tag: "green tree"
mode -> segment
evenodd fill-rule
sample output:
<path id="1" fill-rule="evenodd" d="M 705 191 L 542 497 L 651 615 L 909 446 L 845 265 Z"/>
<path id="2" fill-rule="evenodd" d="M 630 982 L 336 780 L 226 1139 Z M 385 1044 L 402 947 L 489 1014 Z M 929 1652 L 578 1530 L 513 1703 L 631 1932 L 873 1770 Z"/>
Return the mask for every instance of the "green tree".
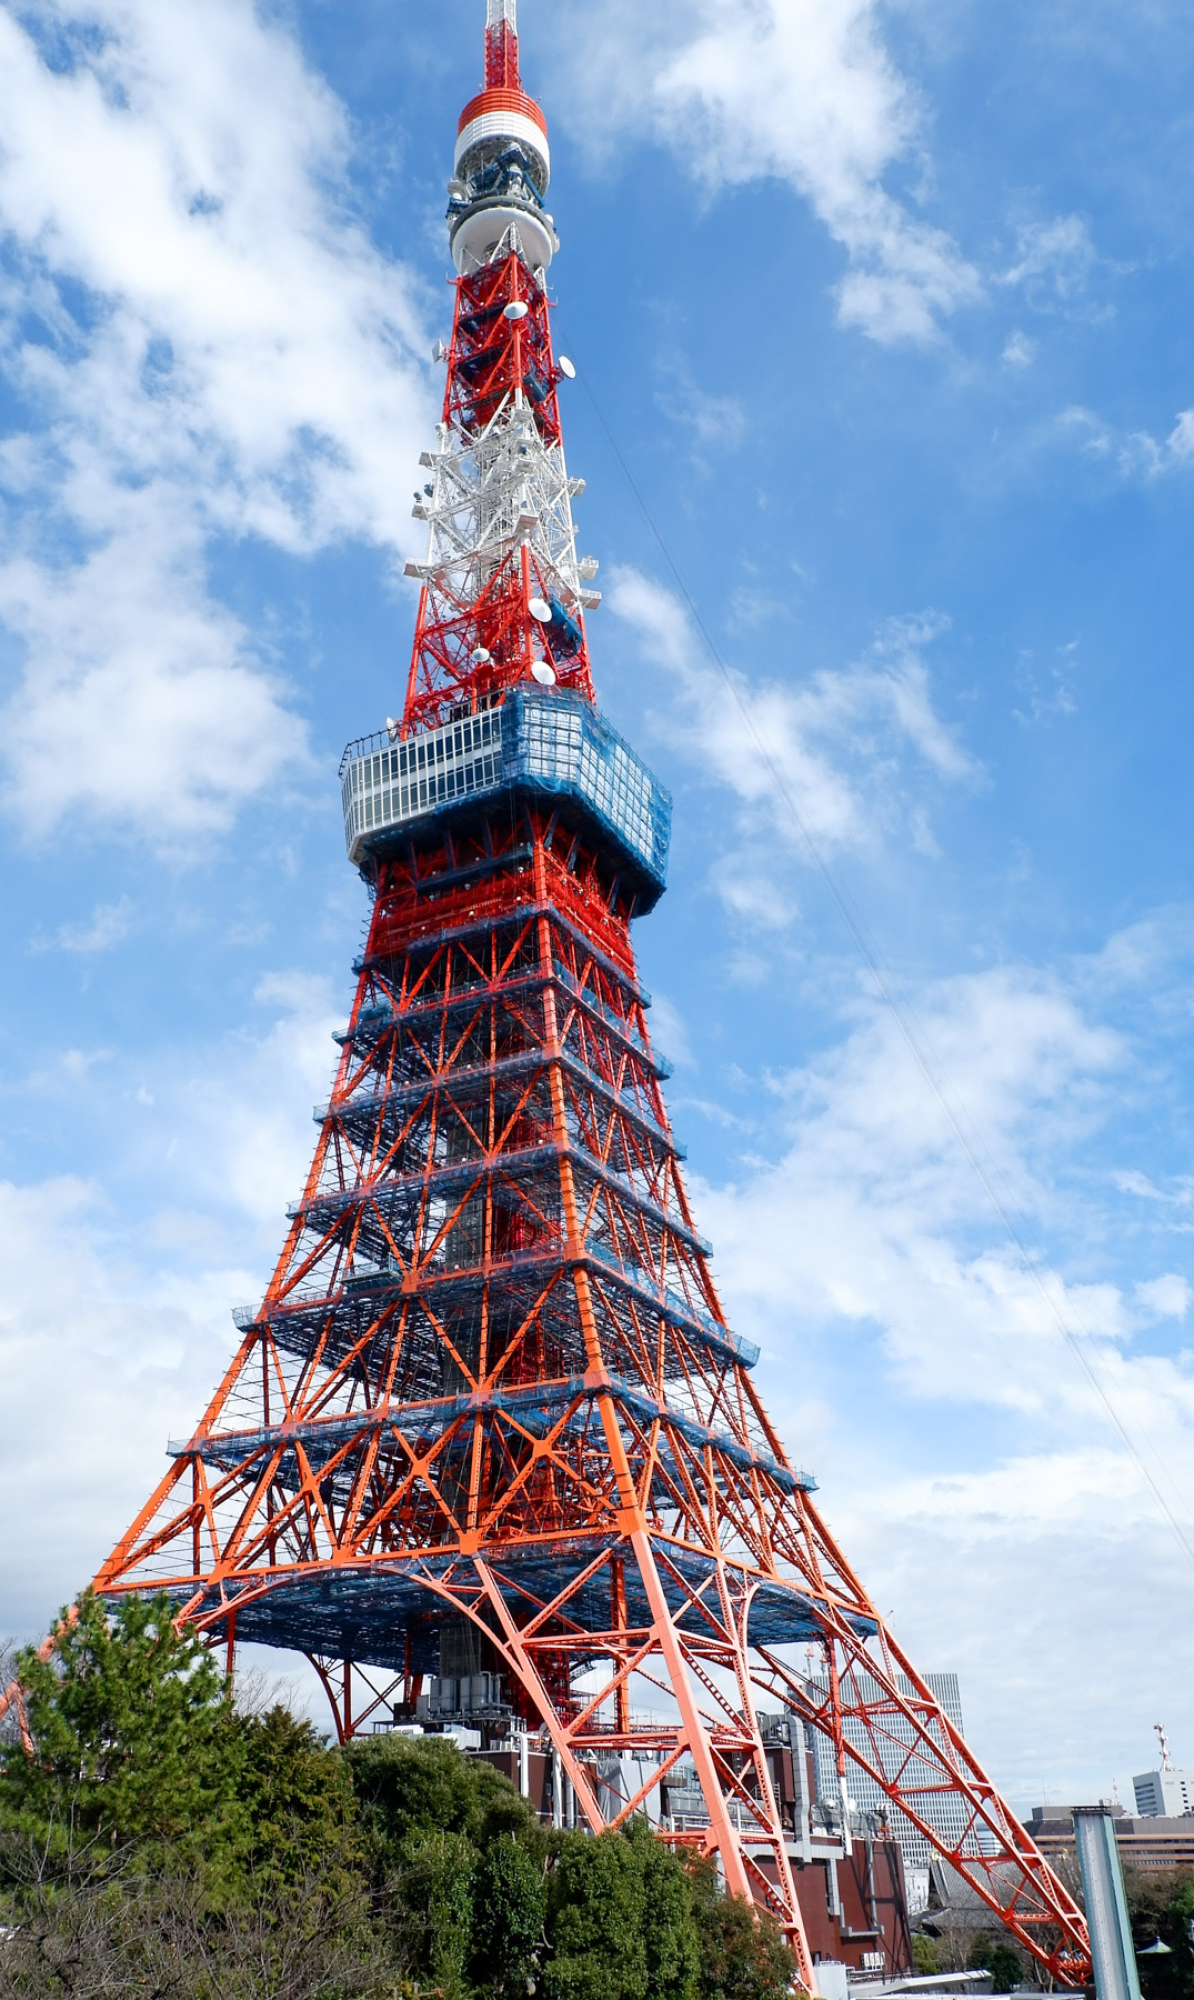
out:
<path id="1" fill-rule="evenodd" d="M 327 1748 L 310 1722 L 297 1720 L 287 1709 L 276 1705 L 263 1716 L 242 1719 L 243 1755 L 240 1774 L 240 1794 L 249 1830 L 244 1865 L 260 1890 L 275 1885 L 293 1886 L 317 1876 L 342 1892 L 363 1863 L 363 1846 L 357 1821 L 356 1800 L 345 1760 L 339 1751 Z"/>
<path id="2" fill-rule="evenodd" d="M 27 1756 L 19 1743 L 0 1746 L 0 1823 L 57 1854 L 89 1844 L 114 1849 L 132 1843 L 185 1843 L 206 1856 L 243 1847 L 247 1826 L 239 1788 L 245 1748 L 222 1674 L 195 1637 L 175 1631 L 170 1600 L 125 1598 L 112 1616 L 90 1591 L 80 1601 L 73 1623 L 64 1622 L 49 1663 L 28 1650 L 17 1656 L 35 1754 Z"/>
<path id="3" fill-rule="evenodd" d="M 1183 1870 L 1147 1873 L 1131 1869 L 1125 1871 L 1125 1886 L 1144 2000 L 1194 2000 L 1194 1872 Z M 1168 1953 L 1149 1955 L 1148 1948 L 1158 1940 L 1169 1947 Z"/>
<path id="4" fill-rule="evenodd" d="M 994 1937 L 983 1933 L 975 1940 L 968 1958 L 969 1970 L 989 1970 L 992 1979 L 991 1992 L 1009 1994 L 1024 1978 L 1024 1963 L 1014 1945 L 1005 1937 Z"/>
<path id="5" fill-rule="evenodd" d="M 564 1835 L 558 1845 L 549 1883 L 548 1934 L 551 1950 L 543 1981 L 548 2000 L 647 2000 L 649 1975 L 644 1930 L 647 1913 L 644 1873 L 635 1843 L 611 1832 L 594 1839 L 577 1833 Z"/>
<path id="6" fill-rule="evenodd" d="M 608 1994 L 612 2000 L 694 2000 L 698 1990 L 699 1944 L 693 1912 L 694 1889 L 684 1866 L 651 1832 L 645 1820 L 636 1817 L 621 1834 L 605 1834 L 594 1840 L 581 1833 L 566 1835 L 557 1843 L 554 1866 L 549 1880 L 547 1933 L 550 1950 L 543 1981 L 550 2000 L 587 2000 Z"/>
<path id="7" fill-rule="evenodd" d="M 643 1882 L 646 1911 L 644 1942 L 650 2000 L 692 2000 L 697 1991 L 700 1966 L 700 1941 L 694 1914 L 694 1886 L 682 1861 L 652 1833 L 645 1819 L 638 1817 L 631 1822 L 627 1836 L 636 1849 Z"/>
<path id="8" fill-rule="evenodd" d="M 541 1852 L 544 1844 L 533 1810 L 503 1775 L 486 1763 L 464 1757 L 450 1738 L 415 1738 L 387 1735 L 351 1743 L 343 1754 L 357 1800 L 360 1820 L 381 1871 L 392 1865 L 400 1844 L 411 1832 L 435 1830 L 463 1834 L 479 1849 L 509 1835 Z"/>
<path id="9" fill-rule="evenodd" d="M 512 1839 L 495 1841 L 487 1848 L 475 1871 L 473 1886 L 472 1973 L 475 1984 L 497 1995 L 524 1992 L 526 1979 L 535 1975 L 548 1908 L 544 1866 L 533 1854 Z"/>
<path id="10" fill-rule="evenodd" d="M 789 1993 L 796 1966 L 775 1918 L 743 1900 L 722 1894 L 713 1865 L 702 1861 L 691 1868 L 694 1890 L 694 1910 L 700 1950 L 699 2000 L 782 2000 Z"/>
<path id="11" fill-rule="evenodd" d="M 461 2000 L 467 1992 L 466 1970 L 473 1951 L 473 1879 L 477 1861 L 476 1850 L 466 1834 L 432 1828 L 410 1831 L 396 1844 L 393 1869 L 387 1880 L 387 1901 L 396 1949 L 404 1970 L 438 1989 L 444 2000 Z"/>
<path id="12" fill-rule="evenodd" d="M 922 1933 L 913 1933 L 911 1939 L 912 1957 L 914 1973 L 919 1976 L 933 1976 L 940 1970 L 936 1946 L 933 1939 Z"/>

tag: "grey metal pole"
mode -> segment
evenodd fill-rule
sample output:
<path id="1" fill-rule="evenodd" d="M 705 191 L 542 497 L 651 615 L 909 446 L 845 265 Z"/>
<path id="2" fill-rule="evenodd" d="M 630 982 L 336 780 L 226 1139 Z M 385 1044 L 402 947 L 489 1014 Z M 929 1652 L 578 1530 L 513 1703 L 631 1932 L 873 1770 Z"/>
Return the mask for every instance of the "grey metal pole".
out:
<path id="1" fill-rule="evenodd" d="M 1097 2000 L 1141 2000 L 1134 1948 L 1112 1815 L 1106 1806 L 1075 1807 L 1074 1818 L 1077 1850 L 1082 1879 L 1091 1944 Z"/>

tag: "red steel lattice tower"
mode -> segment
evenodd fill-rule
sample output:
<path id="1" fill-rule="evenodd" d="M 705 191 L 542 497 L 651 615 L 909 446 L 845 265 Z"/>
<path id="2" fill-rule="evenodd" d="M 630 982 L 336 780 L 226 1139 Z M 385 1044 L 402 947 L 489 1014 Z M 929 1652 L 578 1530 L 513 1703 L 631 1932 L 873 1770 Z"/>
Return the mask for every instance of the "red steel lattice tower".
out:
<path id="1" fill-rule="evenodd" d="M 833 1743 L 848 1841 L 847 1768 L 857 1765 L 1059 1979 L 1080 1984 L 1090 1968 L 1083 1918 L 884 1624 L 812 1504 L 812 1481 L 790 1465 L 751 1378 L 757 1354 L 728 1327 L 687 1199 L 629 928 L 663 892 L 670 799 L 595 709 L 585 632 L 596 564 L 577 557 L 557 395 L 570 364 L 554 356 L 545 279 L 558 242 L 544 203 L 551 166 L 544 115 L 520 84 L 514 0 L 489 0 L 484 89 L 461 116 L 449 213 L 457 296 L 442 418 L 414 512 L 429 525 L 412 665 L 402 721 L 349 747 L 341 769 L 347 845 L 374 898 L 354 1002 L 313 1163 L 262 1307 L 238 1316 L 242 1339 L 224 1380 L 159 1487 L 94 1580 L 104 1597 L 165 1589 L 183 1620 L 231 1653 L 237 1639 L 305 1651 L 324 1678 L 341 1739 L 391 1716 L 475 1722 L 492 1744 L 535 1732 L 552 1757 L 554 1812 L 598 1831 L 638 1812 L 717 1857 L 728 1888 L 772 1908 L 787 1931 L 805 1987 L 815 1981 L 793 1882 L 794 1828 L 784 1820 L 756 1704 L 762 1696 Z M 670 1809 L 681 1789 L 701 1806 L 685 1823 Z"/>

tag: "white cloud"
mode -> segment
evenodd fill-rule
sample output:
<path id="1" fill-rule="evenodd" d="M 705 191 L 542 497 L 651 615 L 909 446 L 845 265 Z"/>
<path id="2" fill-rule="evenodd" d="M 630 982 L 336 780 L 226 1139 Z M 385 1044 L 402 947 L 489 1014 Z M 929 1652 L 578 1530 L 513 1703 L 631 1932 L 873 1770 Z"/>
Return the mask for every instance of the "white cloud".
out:
<path id="1" fill-rule="evenodd" d="M 225 1204 L 233 1215 L 254 1218 L 262 1246 L 275 1253 L 282 1247 L 281 1219 L 287 1203 L 300 1193 L 315 1144 L 310 1109 L 330 1095 L 336 1052 L 330 1037 L 344 1021 L 344 1004 L 334 1005 L 328 981 L 298 974 L 277 974 L 260 982 L 254 998 L 274 1018 L 266 1034 L 244 1033 L 218 1051 L 200 1050 L 197 1065 L 181 1076 L 164 1116 L 179 1127 L 192 1164 L 187 1194 L 200 1205 Z"/>
<path id="2" fill-rule="evenodd" d="M 667 355 L 660 363 L 661 385 L 656 392 L 656 404 L 666 417 L 683 428 L 695 445 L 711 450 L 730 451 L 741 445 L 748 433 L 747 413 L 740 399 L 734 396 L 712 394 L 700 388 L 682 357 Z"/>
<path id="3" fill-rule="evenodd" d="M 922 110 L 882 43 L 875 0 L 700 0 L 696 7 L 669 0 L 647 11 L 624 0 L 606 0 L 595 9 L 569 10 L 558 28 L 573 114 L 586 117 L 596 141 L 608 146 L 620 128 L 646 125 L 673 147 L 698 178 L 712 189 L 772 176 L 786 181 L 806 200 L 847 255 L 847 270 L 838 291 L 841 320 L 882 342 L 935 340 L 941 319 L 980 297 L 979 277 L 947 234 L 916 215 L 884 186 L 884 176 L 918 147 Z"/>
<path id="4" fill-rule="evenodd" d="M 173 1296 L 152 1275 L 134 1271 L 116 1217 L 94 1187 L 63 1177 L 26 1189 L 0 1183 L 0 1232 L 6 1245 L 4 1297 L 0 1302 L 0 1348 L 7 1391 L 0 1405 L 0 1514 L 23 1531 L 8 1533 L 0 1573 L 0 1597 L 8 1630 L 22 1637 L 31 1635 L 93 1572 L 166 1469 L 165 1441 L 210 1394 L 227 1348 L 227 1312 L 212 1296 L 238 1284 L 232 1272 Z"/>
<path id="5" fill-rule="evenodd" d="M 1013 714 L 1022 727 L 1032 727 L 1076 714 L 1078 706 L 1073 689 L 1073 680 L 1078 661 L 1079 642 L 1072 641 L 1058 648 L 1049 672 L 1047 683 L 1043 687 L 1032 653 L 1027 651 L 1021 655 L 1016 675 L 1017 686 L 1025 696 L 1025 705 L 1014 709 Z"/>
<path id="6" fill-rule="evenodd" d="M 681 1067 L 692 1067 L 695 1061 L 686 1021 L 679 1007 L 667 996 L 656 991 L 653 996 L 650 1029 L 656 1052 Z"/>
<path id="7" fill-rule="evenodd" d="M 76 1121 L 99 1118 L 114 1137 L 105 1148 L 105 1190 L 71 1177 L 20 1188 L 0 1183 L 0 1232 L 6 1247 L 4 1295 L 0 1300 L 0 1366 L 7 1386 L 0 1413 L 0 1517 L 24 1523 L 35 1505 L 37 1534 L 8 1534 L 0 1558 L 0 1631 L 29 1635 L 92 1574 L 166 1470 L 166 1439 L 188 1434 L 222 1375 L 236 1340 L 232 1305 L 257 1302 L 285 1237 L 285 1206 L 301 1191 L 315 1143 L 310 1106 L 328 1095 L 336 1054 L 329 1033 L 344 1020 L 321 981 L 284 973 L 261 982 L 257 996 L 263 1022 L 212 1045 L 165 1049 L 153 1058 L 74 1062 L 67 1078 L 31 1078 L 26 1094 L 59 1098 L 68 1083 Z M 124 1107 L 129 1096 L 138 1103 L 134 1120 Z"/>
<path id="8" fill-rule="evenodd" d="M 87 922 L 60 925 L 51 938 L 35 937 L 29 948 L 36 953 L 57 950 L 82 956 L 89 956 L 108 952 L 126 940 L 134 927 L 134 906 L 126 895 L 113 903 L 97 905 Z"/>
<path id="9" fill-rule="evenodd" d="M 951 1667 L 959 1672 L 967 1739 L 1005 1792 L 1024 1812 L 1045 1799 L 1101 1797 L 1146 1766 L 1152 1753 L 1151 1724 L 1163 1713 L 1180 1740 L 1194 1728 L 1194 1650 L 1189 1613 L 1189 1571 L 1143 1483 L 1122 1455 L 1092 1439 L 1071 1449 L 1013 1454 L 997 1467 L 879 1478 L 858 1455 L 829 1503 L 853 1559 L 897 1616 L 896 1629 L 920 1666 Z M 1125 1649 L 1119 1638 L 1146 1622 L 1149 1645 Z M 1108 1635 L 1107 1645 L 1090 1645 L 1092 1630 Z M 921 1463 L 933 1456 L 932 1440 L 924 1438 Z"/>
<path id="10" fill-rule="evenodd" d="M 1187 463 L 1194 460 L 1194 409 L 1181 412 L 1167 442 L 1168 452 L 1175 463 Z"/>
<path id="11" fill-rule="evenodd" d="M 1117 442 L 1108 433 L 1108 444 L 1114 446 L 1120 471 L 1126 476 L 1153 479 L 1184 471 L 1194 462 L 1194 409 L 1179 413 L 1171 432 L 1159 439 L 1144 429 L 1122 436 Z"/>
<path id="12" fill-rule="evenodd" d="M 1040 1410 L 1055 1393 L 1089 1411 L 1092 1393 L 1068 1361 L 1049 1301 L 1006 1240 L 950 1122 L 893 1015 L 867 1002 L 847 1039 L 822 1061 L 785 1079 L 782 1098 L 796 1137 L 783 1156 L 733 1189 L 709 1195 L 720 1264 L 756 1328 L 788 1319 L 807 1327 L 826 1316 L 881 1330 L 889 1363 L 908 1393 L 927 1399 L 963 1399 Z M 1035 1213 L 1055 1207 L 1036 1133 L 1045 1121 L 1055 1143 L 1063 1131 L 1071 1141 L 1098 1103 L 1101 1081 L 1123 1062 L 1123 1050 L 1110 1030 L 1088 1023 L 1056 983 L 1003 969 L 944 982 L 921 1000 L 916 1031 L 935 1074 L 944 1079 L 954 1117 L 993 1157 L 992 1175 L 1006 1203 Z M 1132 1318 L 1115 1287 L 1091 1282 L 1072 1289 L 1050 1276 L 1051 1295 L 1101 1342 L 1121 1340 Z"/>
<path id="13" fill-rule="evenodd" d="M 911 762 L 938 783 L 974 782 L 979 769 L 935 713 L 922 650 L 942 629 L 935 619 L 891 621 L 865 661 L 845 669 L 816 671 L 803 681 L 754 683 L 735 670 L 730 688 L 712 665 L 683 607 L 673 595 L 639 573 L 623 568 L 612 573 L 606 602 L 613 615 L 631 627 L 644 654 L 668 676 L 668 741 L 682 744 L 739 799 L 745 846 L 731 861 L 724 856 L 719 879 L 742 913 L 778 909 L 774 866 L 760 850 L 752 868 L 750 840 L 757 828 L 777 834 L 806 859 L 801 823 L 822 851 L 870 846 L 897 824 L 920 851 L 933 850 L 922 800 L 908 790 L 907 767 Z"/>
<path id="14" fill-rule="evenodd" d="M 1058 421 L 1061 429 L 1081 439 L 1083 451 L 1090 457 L 1113 462 L 1120 474 L 1127 479 L 1155 479 L 1186 470 L 1194 463 L 1194 409 L 1180 412 L 1167 436 L 1158 437 L 1146 430 L 1119 432 L 1087 407 L 1075 406 L 1064 411 Z"/>
<path id="15" fill-rule="evenodd" d="M 1023 288 L 1035 304 L 1069 302 L 1084 290 L 1097 256 L 1086 219 L 1074 214 L 1023 224 L 1017 232 L 1017 259 L 1001 276 L 1004 284 Z"/>
<path id="16" fill-rule="evenodd" d="M 1003 348 L 1001 358 L 1006 366 L 1018 369 L 1022 369 L 1031 365 L 1035 351 L 1035 344 L 1021 330 L 1016 329 L 1009 336 Z"/>
<path id="17" fill-rule="evenodd" d="M 1116 1107 L 1146 1085 L 1151 1060 L 1099 1017 L 1124 975 L 1117 943 L 1064 978 L 1014 966 L 933 983 L 915 996 L 916 1024 L 965 1130 L 978 1134 L 988 1174 L 1031 1245 L 1037 1234 L 1058 1253 L 1038 1262 L 1043 1286 L 1020 1260 L 895 1020 L 870 999 L 856 1002 L 845 1038 L 811 1064 L 772 1085 L 788 1138 L 765 1163 L 747 1159 L 733 1185 L 696 1189 L 695 1215 L 716 1246 L 720 1287 L 735 1327 L 765 1349 L 756 1380 L 800 1462 L 819 1475 L 827 1518 L 920 1665 L 960 1670 L 970 1739 L 1025 1804 L 1043 1782 L 1096 1788 L 1139 1765 L 1154 1701 L 1164 1699 L 1191 1730 L 1190 1565 L 1148 1482 L 1141 1460 L 1194 1547 L 1194 1358 L 1168 1337 L 1142 1341 L 1143 1329 L 1187 1316 L 1192 1287 L 1180 1270 L 1162 1276 L 1089 1166 L 1106 1153 Z M 1147 1667 L 1130 1685 L 1088 1668 L 1088 1631 L 1137 1628 L 1155 1614 L 1160 1623 Z M 1062 1333 L 1053 1306 L 1065 1317 L 1097 1388 Z M 1140 991 L 1152 989 L 1157 966 L 1140 966 Z M 1132 1437 L 1138 1457 L 1127 1450 L 1105 1405 Z M 833 1408 L 833 1423 L 808 1418 L 809 1406 Z"/>
<path id="18" fill-rule="evenodd" d="M 1172 1317 L 1184 1322 L 1194 1293 L 1188 1280 L 1182 1274 L 1168 1273 L 1155 1279 L 1137 1283 L 1136 1295 L 1151 1316 L 1162 1318 Z"/>
<path id="19" fill-rule="evenodd" d="M 27 431 L 5 449 L 0 481 L 9 498 L 0 613 L 26 647 L 25 674 L 5 713 L 9 805 L 27 831 L 40 834 L 71 810 L 140 827 L 166 841 L 226 824 L 238 803 L 302 755 L 303 727 L 286 707 L 286 690 L 236 618 L 212 597 L 207 557 L 215 538 L 256 536 L 299 555 L 351 534 L 398 551 L 408 531 L 394 468 L 413 461 L 432 417 L 422 333 L 409 279 L 375 252 L 347 210 L 348 131 L 341 108 L 280 26 L 262 21 L 249 0 L 43 0 L 18 14 L 0 6 L 0 56 L 11 98 L 0 167 L 0 217 L 11 251 L 3 304 L 3 365 L 29 413 Z"/>

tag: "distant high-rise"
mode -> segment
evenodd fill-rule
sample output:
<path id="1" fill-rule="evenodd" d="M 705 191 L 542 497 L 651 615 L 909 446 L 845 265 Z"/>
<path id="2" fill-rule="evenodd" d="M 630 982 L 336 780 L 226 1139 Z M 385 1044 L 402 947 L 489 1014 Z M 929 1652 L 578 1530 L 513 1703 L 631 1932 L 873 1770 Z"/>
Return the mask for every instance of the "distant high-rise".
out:
<path id="1" fill-rule="evenodd" d="M 1194 1811 L 1194 1772 L 1169 1768 L 1135 1776 L 1133 1782 L 1137 1814 L 1146 1817 L 1178 1818 Z"/>
<path id="2" fill-rule="evenodd" d="M 1161 1752 L 1159 1770 L 1136 1776 L 1133 1781 L 1137 1810 L 1141 1816 L 1179 1818 L 1194 1811 L 1194 1773 L 1175 1769 L 1171 1758 L 1166 1730 L 1162 1723 L 1154 1725 Z"/>
<path id="3" fill-rule="evenodd" d="M 936 1847 L 893 1801 L 892 1794 L 857 1764 L 850 1763 L 847 1792 L 853 1809 L 865 1818 L 885 1822 L 890 1835 L 899 1843 L 907 1869 L 927 1869 Z M 920 1805 L 924 1817 L 947 1846 L 957 1846 L 967 1829 L 963 1802 L 954 1791 L 944 1790 L 938 1793 L 926 1792 Z M 830 1820 L 840 1815 L 840 1788 L 832 1742 L 819 1732 L 812 1732 L 817 1803 Z M 929 1674 L 924 1677 L 945 1716 L 961 1736 L 963 1725 L 958 1679 L 956 1673 Z M 896 1779 L 914 1747 L 913 1733 L 896 1719 L 882 1748 L 882 1763 L 888 1779 Z M 850 1717 L 845 1724 L 846 1743 L 865 1749 L 861 1722 Z M 901 1676 L 900 1692 L 911 1694 L 911 1683 Z"/>

